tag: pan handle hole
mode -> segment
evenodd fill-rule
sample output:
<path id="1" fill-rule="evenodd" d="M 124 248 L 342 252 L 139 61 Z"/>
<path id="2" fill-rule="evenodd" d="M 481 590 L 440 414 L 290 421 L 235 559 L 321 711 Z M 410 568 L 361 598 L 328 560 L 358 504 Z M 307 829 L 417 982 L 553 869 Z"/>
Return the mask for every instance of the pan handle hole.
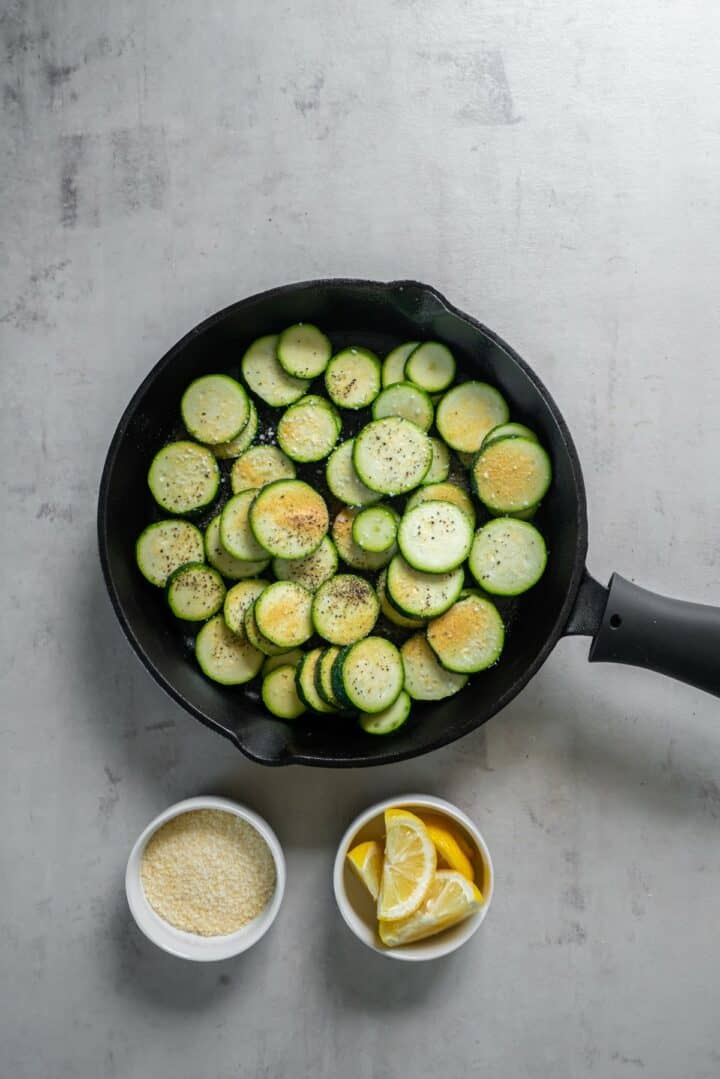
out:
<path id="1" fill-rule="evenodd" d="M 622 623 L 622 617 L 618 614 L 612 614 L 609 620 L 609 624 L 612 629 L 617 629 L 621 627 Z"/>

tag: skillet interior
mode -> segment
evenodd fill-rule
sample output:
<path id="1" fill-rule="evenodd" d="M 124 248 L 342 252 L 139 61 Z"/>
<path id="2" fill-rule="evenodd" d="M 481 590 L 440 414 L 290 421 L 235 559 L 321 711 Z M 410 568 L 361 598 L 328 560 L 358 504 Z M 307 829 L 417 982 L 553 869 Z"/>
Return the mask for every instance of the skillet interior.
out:
<path id="1" fill-rule="evenodd" d="M 150 673 L 181 705 L 206 724 L 235 741 L 247 755 L 268 765 L 294 762 L 335 767 L 380 764 L 421 754 L 454 740 L 485 722 L 517 694 L 545 659 L 562 633 L 582 576 L 587 542 L 585 499 L 579 463 L 570 435 L 551 397 L 527 365 L 493 333 L 453 307 L 432 288 L 412 282 L 385 283 L 331 280 L 290 285 L 246 299 L 211 317 L 186 336 L 156 365 L 128 405 L 113 439 L 102 478 L 98 519 L 100 555 L 111 599 L 126 636 Z M 170 615 L 162 592 L 146 583 L 135 568 L 134 546 L 137 535 L 157 513 L 145 483 L 149 463 L 160 444 L 178 434 L 179 400 L 192 377 L 217 370 L 238 371 L 242 352 L 253 339 L 297 321 L 317 322 L 329 335 L 335 348 L 359 342 L 383 355 L 402 340 L 435 338 L 445 341 L 457 356 L 460 375 L 484 379 L 500 387 L 510 403 L 512 418 L 533 426 L 552 455 L 555 481 L 536 520 L 550 547 L 549 568 L 539 585 L 504 613 L 510 624 L 504 653 L 498 666 L 474 677 L 464 691 L 443 703 L 414 706 L 411 720 L 391 738 L 372 738 L 347 722 L 304 717 L 291 726 L 269 717 L 259 705 L 258 687 L 223 688 L 204 679 L 191 656 L 192 638 Z M 343 429 L 343 439 L 353 430 L 350 422 Z"/>

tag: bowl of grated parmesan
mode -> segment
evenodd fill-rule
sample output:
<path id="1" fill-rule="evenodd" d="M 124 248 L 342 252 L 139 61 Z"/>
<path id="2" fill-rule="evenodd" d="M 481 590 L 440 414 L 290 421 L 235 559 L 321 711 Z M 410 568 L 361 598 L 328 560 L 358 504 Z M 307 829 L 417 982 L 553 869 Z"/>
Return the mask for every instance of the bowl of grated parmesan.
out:
<path id="1" fill-rule="evenodd" d="M 216 961 L 240 954 L 261 939 L 273 924 L 282 902 L 286 877 L 285 860 L 279 841 L 269 824 L 254 811 L 229 799 L 211 796 L 190 798 L 168 808 L 146 826 L 133 847 L 127 865 L 125 883 L 129 908 L 139 929 L 156 945 L 175 956 L 196 961 Z"/>

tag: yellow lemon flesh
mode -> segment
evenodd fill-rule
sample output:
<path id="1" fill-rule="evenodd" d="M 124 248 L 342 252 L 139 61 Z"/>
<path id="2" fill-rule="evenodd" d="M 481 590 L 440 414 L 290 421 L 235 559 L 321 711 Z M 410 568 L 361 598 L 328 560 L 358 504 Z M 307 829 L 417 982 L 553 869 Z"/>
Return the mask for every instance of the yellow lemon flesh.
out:
<path id="1" fill-rule="evenodd" d="M 438 870 L 433 877 L 428 891 L 419 908 L 402 920 L 390 921 L 379 919 L 378 930 L 381 941 L 388 947 L 404 945 L 427 938 L 461 922 L 481 908 L 483 901 L 482 895 L 475 885 L 460 873 L 452 870 Z"/>
<path id="2" fill-rule="evenodd" d="M 359 844 L 347 853 L 348 862 L 352 869 L 368 890 L 373 900 L 377 900 L 379 892 L 383 861 L 382 846 L 375 840 Z"/>
<path id="3" fill-rule="evenodd" d="M 474 881 L 475 877 L 471 856 L 471 849 L 467 841 L 457 829 L 445 818 L 432 815 L 422 817 L 430 838 L 436 849 L 439 864 L 446 868 L 459 872 L 470 881 Z"/>
<path id="4" fill-rule="evenodd" d="M 389 809 L 384 812 L 386 833 L 385 852 L 377 910 L 378 918 L 388 922 L 406 918 L 421 905 L 432 882 L 436 867 L 436 851 L 423 822 L 416 815 L 405 809 Z"/>

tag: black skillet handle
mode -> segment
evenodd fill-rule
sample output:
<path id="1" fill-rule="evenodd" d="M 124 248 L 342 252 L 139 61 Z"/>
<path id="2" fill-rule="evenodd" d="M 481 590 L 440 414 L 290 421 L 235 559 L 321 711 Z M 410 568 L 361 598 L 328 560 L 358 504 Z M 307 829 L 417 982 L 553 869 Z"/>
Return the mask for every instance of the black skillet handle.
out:
<path id="1" fill-rule="evenodd" d="M 566 634 L 589 634 L 593 636 L 589 657 L 590 662 L 616 662 L 654 670 L 720 697 L 720 608 L 682 601 L 659 595 L 639 587 L 617 574 L 613 574 L 607 590 L 586 574 L 566 630 Z"/>

